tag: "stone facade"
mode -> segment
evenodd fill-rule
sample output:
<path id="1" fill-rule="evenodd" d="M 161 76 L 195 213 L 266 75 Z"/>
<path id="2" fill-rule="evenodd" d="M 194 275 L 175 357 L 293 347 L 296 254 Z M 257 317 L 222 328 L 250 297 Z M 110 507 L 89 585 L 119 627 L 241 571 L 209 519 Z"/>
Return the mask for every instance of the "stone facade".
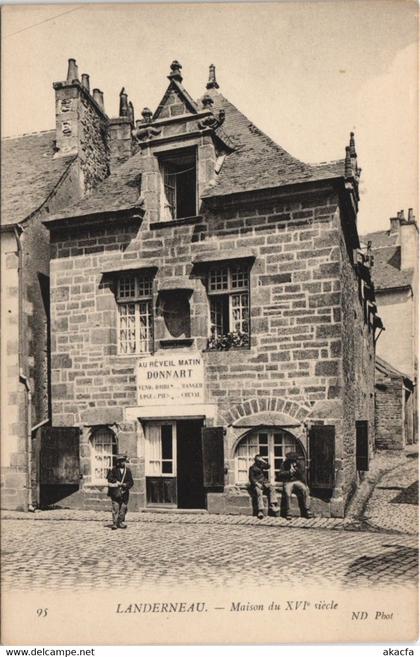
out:
<path id="1" fill-rule="evenodd" d="M 105 204 L 100 218 L 95 209 L 95 195 L 90 201 L 90 213 L 77 209 L 46 222 L 51 232 L 52 346 L 52 420 L 55 427 L 81 427 L 80 463 L 83 478 L 79 489 L 62 502 L 69 506 L 96 507 L 105 503 L 105 488 L 96 486 L 92 478 L 92 434 L 100 427 L 108 427 L 116 437 L 119 451 L 128 453 L 135 481 L 132 497 L 133 509 L 146 507 L 145 449 L 147 425 L 152 418 L 138 405 L 136 375 L 139 357 L 118 354 L 118 307 L 115 282 L 123 272 L 153 270 L 153 353 L 160 356 L 192 355 L 198 352 L 204 361 L 204 406 L 156 409 L 155 420 L 203 416 L 205 426 L 224 427 L 225 490 L 206 494 L 206 507 L 213 512 L 252 513 L 250 499 L 245 487 L 237 484 L 235 459 L 238 443 L 254 427 L 285 427 L 307 454 L 311 426 L 333 426 L 335 435 L 334 486 L 327 497 L 314 495 L 314 507 L 324 515 L 341 516 L 360 475 L 356 468 L 356 420 L 367 421 L 370 454 L 374 444 L 374 328 L 360 293 L 360 274 L 354 262 L 353 250 L 359 246 L 354 220 L 355 207 L 345 201 L 347 192 L 331 180 L 320 180 L 316 184 L 259 190 L 218 199 L 206 198 L 206 191 L 215 185 L 218 158 L 230 156 L 229 129 L 216 140 L 212 131 L 211 104 L 203 100 L 203 110 L 192 109 L 188 96 L 170 78 L 170 85 L 154 116 L 143 113 L 144 121 L 137 125 L 138 153 L 133 159 L 133 179 L 138 181 L 141 211 L 107 211 L 104 187 L 101 202 Z M 211 327 L 207 288 L 208 264 L 212 262 L 247 262 L 249 267 L 250 345 L 244 348 L 216 351 L 208 350 Z M 196 154 L 198 200 L 196 216 L 162 221 L 161 159 L 192 147 Z M 170 341 L 158 301 L 163 291 L 189 290 L 190 332 L 187 343 Z M 111 189 L 119 169 L 108 181 Z"/>

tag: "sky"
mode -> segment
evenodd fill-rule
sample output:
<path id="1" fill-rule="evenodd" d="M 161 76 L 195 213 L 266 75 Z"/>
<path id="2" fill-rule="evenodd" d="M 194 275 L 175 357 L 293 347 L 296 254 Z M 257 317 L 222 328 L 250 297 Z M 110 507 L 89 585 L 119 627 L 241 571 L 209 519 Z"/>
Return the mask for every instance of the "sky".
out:
<path id="1" fill-rule="evenodd" d="M 2 137 L 53 128 L 55 124 L 53 82 L 66 79 L 68 57 L 76 58 L 80 73 L 90 73 L 91 88 L 98 87 L 104 92 L 106 111 L 110 117 L 118 115 L 118 93 L 124 85 L 139 117 L 144 105 L 154 110 L 167 87 L 170 62 L 175 58 L 183 65 L 184 86 L 195 99 L 204 95 L 209 64 L 215 64 L 220 91 L 262 130 L 293 155 L 306 162 L 320 162 L 344 157 L 350 131 L 355 131 L 358 162 L 362 169 L 360 192 L 359 233 L 387 228 L 399 209 L 412 207 L 418 216 L 418 6 L 416 0 L 336 0 L 332 2 L 296 2 L 263 3 L 113 4 L 7 6 L 2 8 Z"/>

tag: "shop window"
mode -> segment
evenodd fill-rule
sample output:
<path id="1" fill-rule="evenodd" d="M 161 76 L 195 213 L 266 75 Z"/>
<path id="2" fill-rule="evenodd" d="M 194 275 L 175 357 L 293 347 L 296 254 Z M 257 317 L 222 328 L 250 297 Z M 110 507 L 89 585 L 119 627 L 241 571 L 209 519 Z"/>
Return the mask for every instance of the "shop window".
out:
<path id="1" fill-rule="evenodd" d="M 276 481 L 276 476 L 280 471 L 284 461 L 288 452 L 296 452 L 304 458 L 304 452 L 299 442 L 289 432 L 279 429 L 268 429 L 255 432 L 250 434 L 240 441 L 237 447 L 235 455 L 236 473 L 236 482 L 241 485 L 248 483 L 248 471 L 254 460 L 255 455 L 258 453 L 266 459 L 270 465 L 268 476 L 270 483 L 274 484 Z"/>
<path id="2" fill-rule="evenodd" d="M 152 477 L 161 476 L 172 477 L 176 476 L 176 427 L 175 423 L 164 423 L 162 424 L 151 424 L 147 427 L 146 438 L 146 476 Z"/>
<path id="3" fill-rule="evenodd" d="M 163 221 L 168 221 L 195 216 L 197 213 L 197 195 L 196 154 L 195 150 L 188 149 L 186 150 L 166 155 L 159 158 L 159 164 L 161 176 L 161 212 Z"/>
<path id="4" fill-rule="evenodd" d="M 92 435 L 90 443 L 91 447 L 91 471 L 92 483 L 96 485 L 106 485 L 107 481 L 107 475 L 109 470 L 113 465 L 113 458 L 117 452 L 117 444 L 115 435 L 108 427 L 102 427 L 95 430 Z"/>
<path id="5" fill-rule="evenodd" d="M 209 270 L 208 279 L 208 292 L 210 308 L 211 332 L 208 343 L 209 350 L 226 349 L 234 347 L 249 347 L 249 268 L 242 264 L 233 264 L 235 265 L 218 266 Z"/>
<path id="6" fill-rule="evenodd" d="M 124 275 L 119 278 L 117 291 L 118 313 L 118 354 L 137 354 L 148 353 L 152 352 L 153 342 L 152 279 L 144 276 Z"/>

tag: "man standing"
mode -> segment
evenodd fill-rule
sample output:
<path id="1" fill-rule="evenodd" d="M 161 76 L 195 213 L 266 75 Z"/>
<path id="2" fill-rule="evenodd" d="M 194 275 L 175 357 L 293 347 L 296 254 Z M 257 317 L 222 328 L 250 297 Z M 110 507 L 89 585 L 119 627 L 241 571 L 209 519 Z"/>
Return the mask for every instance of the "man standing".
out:
<path id="1" fill-rule="evenodd" d="M 278 515 L 279 508 L 277 495 L 275 487 L 269 484 L 267 474 L 270 467 L 269 463 L 258 453 L 254 458 L 254 462 L 249 469 L 249 479 L 251 487 L 251 490 L 257 501 L 258 517 L 261 520 L 264 516 L 264 508 L 263 495 L 267 493 L 269 509 L 274 515 Z"/>
<path id="2" fill-rule="evenodd" d="M 284 481 L 284 490 L 286 502 L 286 519 L 291 521 L 290 508 L 291 496 L 293 492 L 299 497 L 303 508 L 303 517 L 312 518 L 313 516 L 310 510 L 310 496 L 306 478 L 306 473 L 304 461 L 296 452 L 288 452 L 283 465 L 283 472 L 280 473 L 280 479 Z"/>
<path id="3" fill-rule="evenodd" d="M 131 470 L 126 466 L 127 456 L 120 454 L 116 456 L 116 463 L 114 467 L 110 469 L 107 476 L 108 484 L 108 495 L 111 499 L 112 503 L 112 510 L 113 522 L 112 529 L 115 530 L 119 528 L 126 530 L 127 526 L 124 521 L 127 510 L 129 495 L 129 490 L 134 486 Z"/>

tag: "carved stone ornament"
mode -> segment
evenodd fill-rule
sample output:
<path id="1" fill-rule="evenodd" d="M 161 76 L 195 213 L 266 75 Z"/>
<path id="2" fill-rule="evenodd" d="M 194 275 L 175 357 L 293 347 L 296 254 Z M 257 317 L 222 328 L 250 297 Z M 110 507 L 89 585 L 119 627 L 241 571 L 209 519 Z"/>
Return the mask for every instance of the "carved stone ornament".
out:
<path id="1" fill-rule="evenodd" d="M 72 103 L 72 99 L 62 99 L 60 102 L 60 108 L 61 112 L 68 112 L 72 110 L 73 108 Z"/>
<path id="2" fill-rule="evenodd" d="M 140 141 L 146 141 L 151 139 L 157 136 L 161 133 L 161 129 L 156 128 L 150 125 L 145 124 L 144 126 L 140 126 L 133 130 L 132 133 L 133 137 Z"/>
<path id="3" fill-rule="evenodd" d="M 62 133 L 67 136 L 71 135 L 72 134 L 72 130 L 71 123 L 69 122 L 63 122 L 62 125 Z"/>

